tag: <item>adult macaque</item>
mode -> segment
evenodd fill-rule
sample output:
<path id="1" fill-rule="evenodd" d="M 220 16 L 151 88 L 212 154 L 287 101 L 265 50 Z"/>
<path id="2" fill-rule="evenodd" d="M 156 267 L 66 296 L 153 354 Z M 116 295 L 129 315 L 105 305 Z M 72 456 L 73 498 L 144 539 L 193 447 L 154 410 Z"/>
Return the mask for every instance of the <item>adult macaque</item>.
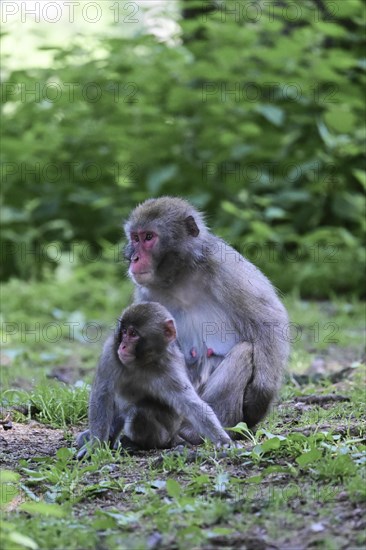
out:
<path id="1" fill-rule="evenodd" d="M 129 262 L 129 274 L 136 286 L 135 302 L 154 301 L 164 305 L 175 319 L 181 349 L 184 354 L 187 372 L 202 399 L 211 406 L 223 426 L 231 427 L 244 420 L 249 427 L 254 427 L 266 414 L 279 389 L 289 352 L 289 347 L 286 337 L 288 319 L 286 311 L 269 280 L 252 264 L 231 247 L 208 230 L 200 213 L 184 199 L 169 197 L 148 200 L 134 209 L 125 225 L 125 230 L 128 241 L 124 254 Z"/>
<path id="2" fill-rule="evenodd" d="M 99 363 L 91 394 L 89 406 L 89 430 L 79 435 L 77 442 L 80 449 L 78 456 L 80 459 L 87 451 L 87 442 L 109 442 L 113 447 L 117 445 L 122 432 L 133 443 L 142 449 L 171 447 L 182 441 L 178 434 L 183 420 L 185 421 L 187 434 L 194 434 L 195 439 L 206 436 L 217 444 L 231 443 L 231 439 L 225 432 L 213 411 L 197 394 L 187 374 L 184 358 L 176 342 L 176 329 L 174 321 L 168 311 L 160 304 L 149 302 L 130 306 L 124 311 L 115 334 L 107 340 Z"/>

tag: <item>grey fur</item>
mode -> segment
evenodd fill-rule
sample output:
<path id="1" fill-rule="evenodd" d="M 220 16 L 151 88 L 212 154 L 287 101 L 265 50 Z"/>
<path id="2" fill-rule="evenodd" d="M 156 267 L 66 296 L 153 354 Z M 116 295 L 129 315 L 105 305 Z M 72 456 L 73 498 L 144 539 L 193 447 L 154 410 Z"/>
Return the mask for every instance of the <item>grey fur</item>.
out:
<path id="1" fill-rule="evenodd" d="M 178 432 L 184 419 L 196 440 L 200 440 L 200 436 L 207 436 L 216 444 L 230 443 L 231 441 L 213 411 L 197 394 L 187 374 L 183 355 L 175 342 L 164 341 L 164 322 L 172 317 L 162 305 L 150 302 L 133 305 L 124 311 L 121 322 L 128 320 L 127 324 L 135 327 L 139 332 L 141 341 L 144 345 L 142 356 L 129 365 L 123 365 L 116 354 L 120 340 L 120 330 L 106 341 L 98 367 L 89 402 L 89 430 L 78 435 L 77 444 L 80 449 L 77 458 L 81 458 L 87 453 L 88 443 L 110 442 L 111 446 L 116 447 L 123 432 L 134 443 L 140 448 L 164 448 L 172 446 L 181 441 Z"/>
<path id="2" fill-rule="evenodd" d="M 289 353 L 289 345 L 287 337 L 288 318 L 287 313 L 274 288 L 262 272 L 226 243 L 211 233 L 206 226 L 202 215 L 185 200 L 171 197 L 164 197 L 156 199 L 151 199 L 138 206 L 131 214 L 125 225 L 126 237 L 130 238 L 130 232 L 143 229 L 156 232 L 159 236 L 159 244 L 153 252 L 153 262 L 154 274 L 149 280 L 140 282 L 129 272 L 136 285 L 135 302 L 152 301 L 162 303 L 174 318 L 177 326 L 180 345 L 185 358 L 188 373 L 195 387 L 205 402 L 209 403 L 224 427 L 233 426 L 244 419 L 250 427 L 255 426 L 266 414 L 280 387 Z M 186 219 L 194 217 L 199 234 L 187 229 Z M 130 259 L 133 253 L 133 243 L 129 242 L 125 251 L 126 258 Z M 213 349 L 215 354 L 208 357 L 208 349 Z M 192 357 L 192 349 L 196 349 L 196 357 Z"/>

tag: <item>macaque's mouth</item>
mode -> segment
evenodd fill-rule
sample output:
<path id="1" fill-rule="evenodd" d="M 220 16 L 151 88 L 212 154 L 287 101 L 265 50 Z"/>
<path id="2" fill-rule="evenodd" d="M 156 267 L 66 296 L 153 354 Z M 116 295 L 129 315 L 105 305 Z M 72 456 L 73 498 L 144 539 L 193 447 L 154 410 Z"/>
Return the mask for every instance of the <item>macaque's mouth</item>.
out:
<path id="1" fill-rule="evenodd" d="M 132 264 L 130 264 L 130 270 L 132 274 L 137 275 L 149 274 L 153 272 L 152 271 L 151 269 L 149 270 L 141 271 L 137 270 L 133 270 Z"/>
<path id="2" fill-rule="evenodd" d="M 152 275 L 152 271 L 135 272 L 131 271 L 132 276 L 136 279 L 137 279 L 141 277 L 145 277 L 150 276 Z"/>
<path id="3" fill-rule="evenodd" d="M 131 361 L 129 360 L 134 360 L 135 358 L 134 354 L 126 353 L 118 353 L 119 360 L 120 359 L 123 363 L 126 360 Z"/>

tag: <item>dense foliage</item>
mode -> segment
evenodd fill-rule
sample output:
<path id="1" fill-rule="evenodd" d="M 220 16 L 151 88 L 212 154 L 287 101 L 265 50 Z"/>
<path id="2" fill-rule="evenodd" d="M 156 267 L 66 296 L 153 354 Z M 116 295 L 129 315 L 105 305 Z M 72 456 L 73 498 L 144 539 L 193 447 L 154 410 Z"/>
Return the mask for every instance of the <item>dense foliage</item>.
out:
<path id="1" fill-rule="evenodd" d="M 365 62 L 362 58 L 364 11 L 362 0 L 323 2 L 305 0 L 297 5 L 286 0 L 282 2 L 250 4 L 230 2 L 197 17 L 177 18 L 177 33 L 165 41 L 141 31 L 130 37 L 115 35 L 101 37 L 97 53 L 91 56 L 78 45 L 55 50 L 52 68 L 13 71 L 3 85 L 3 223 L 2 278 L 15 274 L 24 277 L 42 273 L 43 263 L 56 252 L 46 244 L 58 242 L 64 249 L 84 240 L 97 250 L 119 240 L 121 220 L 133 205 L 147 197 L 168 194 L 185 196 L 207 212 L 210 225 L 269 274 L 281 289 L 299 288 L 304 295 L 323 296 L 336 291 L 360 293 L 362 270 L 363 189 L 366 185 L 364 159 L 364 100 L 363 93 Z"/>

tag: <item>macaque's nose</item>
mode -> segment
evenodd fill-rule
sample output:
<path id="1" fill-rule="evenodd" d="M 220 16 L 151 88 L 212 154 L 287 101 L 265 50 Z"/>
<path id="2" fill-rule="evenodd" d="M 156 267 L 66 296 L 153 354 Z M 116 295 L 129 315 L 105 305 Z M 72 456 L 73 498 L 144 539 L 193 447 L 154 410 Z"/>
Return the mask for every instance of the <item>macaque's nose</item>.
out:
<path id="1" fill-rule="evenodd" d="M 131 262 L 136 263 L 139 261 L 139 256 L 136 254 L 134 254 L 131 258 Z"/>

